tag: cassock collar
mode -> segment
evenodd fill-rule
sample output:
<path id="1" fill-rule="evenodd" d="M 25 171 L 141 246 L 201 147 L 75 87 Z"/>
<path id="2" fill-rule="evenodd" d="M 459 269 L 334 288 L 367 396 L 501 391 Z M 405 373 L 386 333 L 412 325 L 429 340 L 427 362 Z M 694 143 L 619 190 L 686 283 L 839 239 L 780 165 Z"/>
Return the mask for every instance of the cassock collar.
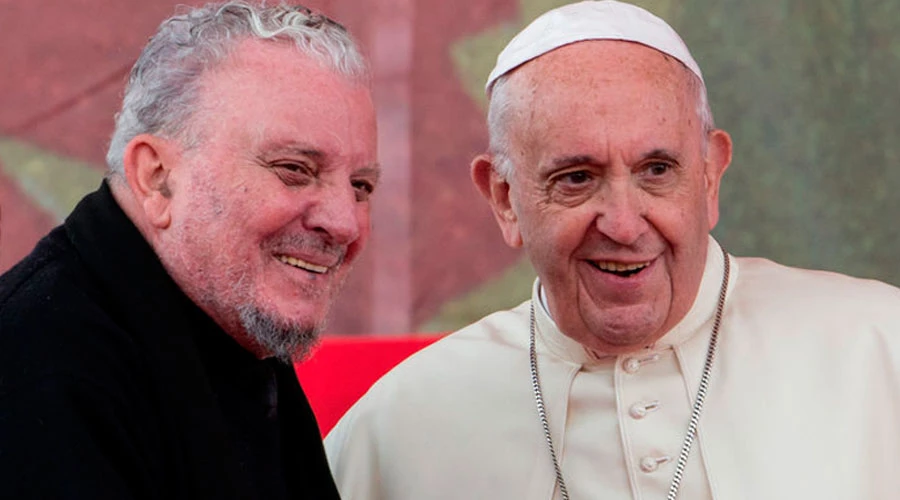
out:
<path id="1" fill-rule="evenodd" d="M 724 259 L 718 243 L 710 236 L 708 241 L 707 256 L 705 267 L 699 290 L 691 308 L 685 317 L 652 347 L 657 349 L 680 345 L 701 331 L 706 324 L 711 321 L 715 312 L 724 272 Z M 591 364 L 610 359 L 614 356 L 593 352 L 561 332 L 549 313 L 542 299 L 541 283 L 539 277 L 533 284 L 532 300 L 535 307 L 536 335 L 539 343 L 557 357 L 582 365 Z M 729 256 L 730 268 L 730 278 L 726 298 L 731 294 L 737 280 L 738 268 L 735 259 Z"/>

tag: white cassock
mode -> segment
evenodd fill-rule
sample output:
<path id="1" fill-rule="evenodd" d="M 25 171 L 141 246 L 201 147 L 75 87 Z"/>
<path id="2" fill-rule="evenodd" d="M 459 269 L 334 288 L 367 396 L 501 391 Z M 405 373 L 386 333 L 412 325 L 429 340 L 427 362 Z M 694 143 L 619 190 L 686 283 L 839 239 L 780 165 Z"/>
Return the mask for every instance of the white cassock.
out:
<path id="1" fill-rule="evenodd" d="M 730 257 L 731 276 L 710 385 L 695 444 L 686 468 L 679 499 L 900 499 L 900 290 L 878 282 L 781 266 L 766 260 Z M 495 313 L 415 354 L 380 380 L 342 419 L 326 439 L 326 452 L 344 500 L 546 500 L 560 497 L 534 399 L 529 370 L 529 305 L 528 301 L 514 309 Z M 652 347 L 632 355 L 597 357 L 561 333 L 538 301 L 539 282 L 535 284 L 538 366 L 552 436 L 571 499 L 664 499 L 673 475 L 704 364 L 724 268 L 722 255 L 712 238 L 700 291 L 688 315 Z"/>

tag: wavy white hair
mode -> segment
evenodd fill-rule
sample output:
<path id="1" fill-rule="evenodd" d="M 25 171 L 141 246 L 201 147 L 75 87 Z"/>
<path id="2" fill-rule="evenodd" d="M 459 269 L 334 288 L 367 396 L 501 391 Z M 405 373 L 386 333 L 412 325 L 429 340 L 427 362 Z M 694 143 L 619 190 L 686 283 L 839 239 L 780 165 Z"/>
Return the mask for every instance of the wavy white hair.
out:
<path id="1" fill-rule="evenodd" d="M 243 1 L 231 1 L 225 3 L 209 4 L 172 17 L 164 21 L 145 47 L 131 71 L 126 87 L 121 111 L 116 115 L 115 128 L 106 157 L 110 174 L 123 173 L 123 153 L 128 142 L 137 135 L 147 133 L 177 139 L 189 149 L 197 139 L 191 134 L 191 122 L 196 110 L 200 76 L 223 60 L 238 43 L 248 39 L 272 40 L 294 44 L 299 51 L 354 82 L 369 85 L 369 69 L 357 46 L 343 26 L 325 16 L 301 6 L 256 6 Z"/>

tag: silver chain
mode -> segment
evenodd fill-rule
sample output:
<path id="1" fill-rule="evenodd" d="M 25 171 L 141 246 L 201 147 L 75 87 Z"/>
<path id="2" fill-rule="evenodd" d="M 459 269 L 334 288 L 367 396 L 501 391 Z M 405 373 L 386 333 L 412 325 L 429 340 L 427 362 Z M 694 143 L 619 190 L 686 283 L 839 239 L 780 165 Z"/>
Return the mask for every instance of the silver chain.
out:
<path id="1" fill-rule="evenodd" d="M 674 475 L 667 496 L 667 500 L 675 500 L 677 496 L 683 477 L 685 467 L 694 441 L 708 388 L 711 370 L 715 354 L 719 330 L 723 313 L 730 274 L 730 264 L 727 252 L 720 246 L 724 260 L 724 274 L 716 309 L 713 327 L 698 391 L 696 396 L 686 434 L 676 466 Z M 532 300 L 530 311 L 530 369 L 535 403 L 544 433 L 549 453 L 554 469 L 556 477 L 556 482 L 563 500 L 569 500 L 569 496 L 556 453 L 551 434 L 542 394 L 538 372 L 535 335 L 535 321 L 534 304 Z"/>
<path id="2" fill-rule="evenodd" d="M 532 299 L 530 310 L 530 365 L 531 375 L 534 397 L 538 413 L 544 433 L 548 449 L 556 475 L 556 481 L 560 491 L 563 500 L 569 500 L 569 496 L 559 463 L 556 454 L 549 426 L 548 419 L 546 415 L 537 367 L 537 363 L 535 335 L 535 326 L 534 303 Z"/>

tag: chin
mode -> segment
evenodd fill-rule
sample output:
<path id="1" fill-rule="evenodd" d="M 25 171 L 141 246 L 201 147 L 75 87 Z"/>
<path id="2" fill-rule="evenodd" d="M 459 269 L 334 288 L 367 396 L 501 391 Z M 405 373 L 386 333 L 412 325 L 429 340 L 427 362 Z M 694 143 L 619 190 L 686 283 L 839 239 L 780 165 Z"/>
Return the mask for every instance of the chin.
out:
<path id="1" fill-rule="evenodd" d="M 287 318 L 264 310 L 249 303 L 239 308 L 238 312 L 241 325 L 246 334 L 258 348 L 262 357 L 276 357 L 287 363 L 300 361 L 306 358 L 314 347 L 318 344 L 320 331 L 324 328 L 324 321 L 310 321 L 306 319 L 299 319 Z"/>
<path id="2" fill-rule="evenodd" d="M 631 321 L 615 322 L 606 321 L 591 331 L 596 333 L 592 336 L 605 346 L 603 350 L 616 354 L 620 354 L 644 348 L 653 344 L 662 336 L 660 330 L 661 322 L 656 321 L 650 322 L 645 321 L 635 322 Z"/>

